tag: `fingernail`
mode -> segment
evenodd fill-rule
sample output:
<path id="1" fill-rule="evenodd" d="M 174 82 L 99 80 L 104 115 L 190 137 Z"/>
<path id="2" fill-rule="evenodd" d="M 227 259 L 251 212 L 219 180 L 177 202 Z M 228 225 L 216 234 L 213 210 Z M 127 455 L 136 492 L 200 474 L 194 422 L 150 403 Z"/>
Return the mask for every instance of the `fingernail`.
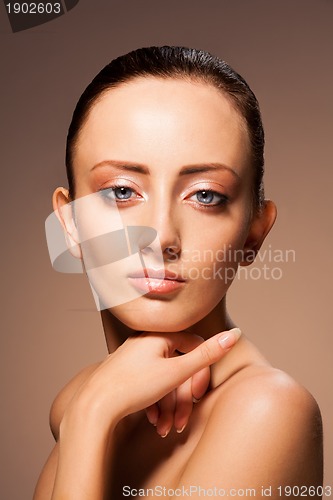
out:
<path id="1" fill-rule="evenodd" d="M 186 424 L 185 424 L 179 429 L 177 429 L 177 433 L 180 433 L 178 434 L 182 433 L 186 426 Z"/>
<path id="2" fill-rule="evenodd" d="M 192 395 L 192 400 L 194 404 L 196 404 L 201 400 L 199 399 L 198 399 L 193 396 Z"/>
<path id="3" fill-rule="evenodd" d="M 158 425 L 157 424 L 157 421 L 158 419 L 156 415 L 154 415 L 152 416 L 147 414 L 148 421 L 154 426 Z"/>
<path id="4" fill-rule="evenodd" d="M 170 431 L 168 429 L 162 436 L 160 433 L 160 437 L 163 438 L 167 437 L 167 435 L 168 435 Z"/>
<path id="5" fill-rule="evenodd" d="M 237 341 L 240 337 L 242 332 L 239 328 L 233 328 L 221 336 L 218 340 L 221 345 L 224 349 L 228 349 L 232 347 Z"/>

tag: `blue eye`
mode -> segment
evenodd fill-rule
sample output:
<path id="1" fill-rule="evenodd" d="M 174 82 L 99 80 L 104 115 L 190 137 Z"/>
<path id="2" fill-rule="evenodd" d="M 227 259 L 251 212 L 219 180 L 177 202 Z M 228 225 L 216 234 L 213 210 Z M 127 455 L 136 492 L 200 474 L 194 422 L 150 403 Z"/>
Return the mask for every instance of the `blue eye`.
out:
<path id="1" fill-rule="evenodd" d="M 202 191 L 198 191 L 189 199 L 194 199 L 192 198 L 196 197 L 196 201 L 203 205 L 211 206 L 215 206 L 224 204 L 226 203 L 228 199 L 226 196 L 211 190 L 200 190 Z"/>
<path id="2" fill-rule="evenodd" d="M 115 187 L 113 189 L 115 197 L 116 198 L 120 200 L 125 200 L 131 198 L 132 194 L 133 194 L 133 190 L 127 187 Z"/>
<path id="3" fill-rule="evenodd" d="M 196 194 L 197 199 L 200 203 L 211 204 L 214 198 L 214 193 L 210 191 L 200 191 L 197 193 Z"/>
<path id="4" fill-rule="evenodd" d="M 120 202 L 130 200 L 135 194 L 134 190 L 128 187 L 124 186 L 114 186 L 106 189 L 102 189 L 100 192 L 103 197 L 110 201 L 116 202 Z"/>

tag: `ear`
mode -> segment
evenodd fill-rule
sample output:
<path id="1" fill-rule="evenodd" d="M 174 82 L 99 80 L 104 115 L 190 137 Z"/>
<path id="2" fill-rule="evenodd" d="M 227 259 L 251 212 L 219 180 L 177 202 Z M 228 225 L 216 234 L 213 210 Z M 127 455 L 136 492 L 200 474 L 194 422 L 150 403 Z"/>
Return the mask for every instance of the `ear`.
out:
<path id="1" fill-rule="evenodd" d="M 244 254 L 244 260 L 240 262 L 240 265 L 245 266 L 250 265 L 254 260 L 265 238 L 275 222 L 277 214 L 277 208 L 273 201 L 269 200 L 265 200 L 262 209 L 258 213 L 253 216 L 249 230 L 249 232 L 243 248 Z"/>
<path id="2" fill-rule="evenodd" d="M 63 228 L 68 249 L 72 255 L 76 258 L 82 259 L 81 249 L 79 243 L 79 237 L 76 225 L 74 211 L 74 207 L 67 188 L 58 187 L 53 194 L 52 200 L 54 212 Z"/>

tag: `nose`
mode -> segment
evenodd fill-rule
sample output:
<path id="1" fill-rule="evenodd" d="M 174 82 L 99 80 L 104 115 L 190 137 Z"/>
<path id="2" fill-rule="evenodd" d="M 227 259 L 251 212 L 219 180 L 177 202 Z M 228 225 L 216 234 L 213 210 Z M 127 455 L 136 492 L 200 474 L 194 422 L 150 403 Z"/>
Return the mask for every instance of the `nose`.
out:
<path id="1" fill-rule="evenodd" d="M 180 224 L 176 208 L 172 206 L 167 206 L 166 203 L 156 203 L 147 208 L 147 216 L 145 219 L 145 224 L 155 230 L 157 234 L 157 238 L 150 244 L 142 250 L 143 254 L 148 254 L 152 252 L 157 253 L 162 252 L 164 261 L 173 261 L 180 257 L 181 249 Z"/>

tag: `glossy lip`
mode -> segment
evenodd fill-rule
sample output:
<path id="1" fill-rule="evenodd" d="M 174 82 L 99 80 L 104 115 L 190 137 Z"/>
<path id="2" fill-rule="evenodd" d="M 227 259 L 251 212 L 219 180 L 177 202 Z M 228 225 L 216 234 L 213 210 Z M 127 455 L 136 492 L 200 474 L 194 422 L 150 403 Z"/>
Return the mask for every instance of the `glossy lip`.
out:
<path id="1" fill-rule="evenodd" d="M 155 269 L 145 269 L 147 268 L 138 271 L 132 272 L 128 275 L 129 282 L 138 290 L 145 295 L 163 295 L 172 293 L 182 288 L 185 284 L 186 280 L 176 273 L 165 269 L 154 270 Z"/>

